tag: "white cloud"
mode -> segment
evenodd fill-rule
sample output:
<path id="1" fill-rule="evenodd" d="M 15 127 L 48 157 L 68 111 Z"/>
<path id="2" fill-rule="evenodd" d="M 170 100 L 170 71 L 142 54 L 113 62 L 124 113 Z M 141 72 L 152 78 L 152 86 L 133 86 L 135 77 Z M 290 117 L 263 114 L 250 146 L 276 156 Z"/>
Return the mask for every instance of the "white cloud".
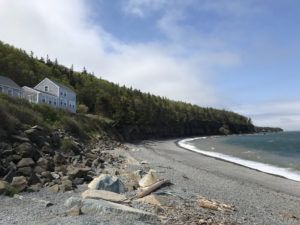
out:
<path id="1" fill-rule="evenodd" d="M 186 57 L 188 52 L 180 48 L 184 43 L 166 43 L 129 44 L 123 43 L 111 34 L 105 31 L 100 24 L 91 23 L 89 17 L 91 11 L 84 0 L 52 0 L 46 1 L 32 0 L 22 1 L 12 0 L 8 1 L 0 0 L 0 40 L 14 45 L 29 51 L 33 51 L 36 55 L 45 57 L 48 53 L 51 59 L 58 58 L 59 63 L 69 66 L 74 63 L 75 69 L 81 69 L 85 66 L 97 75 L 114 82 L 140 89 L 144 91 L 168 97 L 172 99 L 186 101 L 203 105 L 217 105 L 218 99 L 211 84 L 214 74 L 212 67 L 219 66 L 228 66 L 238 63 L 238 56 L 233 53 L 224 51 L 218 52 L 205 51 Z M 150 6 L 155 9 L 162 7 L 168 1 L 146 0 L 141 1 L 129 1 L 130 10 L 139 10 L 139 2 L 143 5 Z"/>
<path id="2" fill-rule="evenodd" d="M 157 22 L 157 26 L 168 38 L 168 43 L 157 42 L 153 43 L 124 43 L 102 28 L 101 23 L 97 24 L 91 22 L 89 16 L 91 12 L 85 0 L 41 0 L 0 0 L 0 40 L 24 49 L 44 57 L 48 54 L 53 60 L 56 56 L 60 63 L 69 66 L 74 63 L 75 68 L 81 70 L 84 66 L 97 75 L 114 82 L 140 89 L 144 91 L 168 97 L 172 99 L 186 101 L 206 106 L 220 106 L 224 102 L 230 102 L 217 94 L 214 84 L 214 79 L 216 75 L 216 68 L 240 65 L 239 53 L 227 49 L 226 44 L 214 34 L 209 36 L 179 24 L 184 16 L 183 11 L 171 10 L 170 1 L 146 0 L 130 0 L 123 10 L 142 19 L 147 16 L 149 10 L 160 10 L 164 7 L 168 7 L 168 13 L 164 12 Z M 245 105 L 237 107 L 225 106 L 241 113 L 253 117 L 254 122 L 262 126 L 278 126 L 290 129 L 300 127 L 300 116 L 289 113 L 292 108 L 294 113 L 300 111 L 300 102 L 291 102 L 289 103 L 269 103 L 257 105 Z M 222 11 L 222 5 L 213 5 L 203 6 L 218 11 Z M 175 4 L 183 4 L 182 1 L 171 1 Z M 223 10 L 228 12 L 232 9 L 227 6 Z M 188 0 L 185 4 L 191 4 L 194 0 Z"/>
<path id="3" fill-rule="evenodd" d="M 275 126 L 280 127 L 286 130 L 299 130 L 300 124 L 300 101 L 290 101 L 274 101 L 264 102 L 248 105 L 242 105 L 234 107 L 232 109 L 242 114 L 249 116 L 253 119 L 254 124 L 261 126 Z"/>

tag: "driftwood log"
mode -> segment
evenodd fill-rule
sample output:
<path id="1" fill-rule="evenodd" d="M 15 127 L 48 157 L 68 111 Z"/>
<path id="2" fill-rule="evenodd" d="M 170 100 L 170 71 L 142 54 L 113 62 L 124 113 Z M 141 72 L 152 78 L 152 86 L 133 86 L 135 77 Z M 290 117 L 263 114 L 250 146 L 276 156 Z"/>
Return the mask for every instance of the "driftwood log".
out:
<path id="1" fill-rule="evenodd" d="M 153 184 L 148 187 L 144 188 L 142 191 L 137 194 L 137 197 L 140 198 L 144 197 L 148 195 L 159 188 L 163 185 L 171 182 L 168 180 L 162 180 L 160 181 L 159 181 Z"/>

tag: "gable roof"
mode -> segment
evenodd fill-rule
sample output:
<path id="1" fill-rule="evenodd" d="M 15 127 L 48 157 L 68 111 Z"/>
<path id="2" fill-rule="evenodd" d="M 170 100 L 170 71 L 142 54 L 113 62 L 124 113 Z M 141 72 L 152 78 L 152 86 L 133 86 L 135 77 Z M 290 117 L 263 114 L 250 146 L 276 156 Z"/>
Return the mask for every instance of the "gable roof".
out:
<path id="1" fill-rule="evenodd" d="M 61 88 L 63 88 L 69 91 L 74 93 L 75 94 L 76 94 L 75 91 L 68 87 L 59 83 L 48 78 L 44 78 L 40 83 L 35 86 L 35 88 L 41 83 L 45 80 L 47 80 L 53 83 L 57 86 Z"/>
<path id="2" fill-rule="evenodd" d="M 0 84 L 5 85 L 3 86 L 7 86 L 17 89 L 21 89 L 21 87 L 12 80 L 10 78 L 2 76 L 0 76 Z"/>
<path id="3" fill-rule="evenodd" d="M 52 82 L 56 84 L 56 85 L 65 89 L 71 92 L 75 92 L 74 93 L 76 92 L 70 88 L 55 81 L 51 80 Z M 49 80 L 50 80 L 50 79 L 49 78 Z"/>

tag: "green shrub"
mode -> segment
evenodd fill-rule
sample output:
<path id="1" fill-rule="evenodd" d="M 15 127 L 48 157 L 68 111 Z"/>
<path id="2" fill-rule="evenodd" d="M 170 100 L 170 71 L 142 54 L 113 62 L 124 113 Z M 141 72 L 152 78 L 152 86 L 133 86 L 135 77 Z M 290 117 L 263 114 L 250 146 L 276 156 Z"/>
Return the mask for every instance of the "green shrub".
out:
<path id="1" fill-rule="evenodd" d="M 83 104 L 79 104 L 77 108 L 77 112 L 83 114 L 87 113 L 89 110 L 87 106 Z"/>
<path id="2" fill-rule="evenodd" d="M 61 150 L 65 152 L 69 152 L 72 151 L 72 150 L 75 146 L 74 142 L 71 140 L 67 138 L 64 138 L 61 143 Z"/>

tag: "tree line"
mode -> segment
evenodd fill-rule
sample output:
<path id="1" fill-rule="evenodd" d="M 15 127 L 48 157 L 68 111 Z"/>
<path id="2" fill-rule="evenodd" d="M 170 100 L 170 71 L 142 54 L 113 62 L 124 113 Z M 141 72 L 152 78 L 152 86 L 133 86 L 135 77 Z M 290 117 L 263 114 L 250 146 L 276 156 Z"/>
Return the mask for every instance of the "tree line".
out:
<path id="1" fill-rule="evenodd" d="M 173 101 L 164 97 L 156 96 L 149 93 L 144 93 L 139 90 L 121 86 L 97 77 L 90 73 L 84 68 L 82 72 L 73 71 L 73 65 L 69 68 L 59 64 L 57 60 L 51 60 L 48 56 L 45 58 L 38 58 L 34 56 L 33 52 L 29 53 L 4 43 L 0 41 L 0 74 L 9 77 L 21 86 L 25 86 L 33 87 L 43 79 L 47 77 L 72 88 L 77 94 L 77 104 L 80 105 L 79 109 L 85 108 L 88 113 L 101 115 L 109 118 L 113 120 L 113 126 L 127 139 L 161 138 L 168 137 L 239 133 L 245 133 L 254 132 L 254 127 L 250 119 L 246 117 L 230 111 L 211 108 L 206 108 L 179 101 Z"/>

